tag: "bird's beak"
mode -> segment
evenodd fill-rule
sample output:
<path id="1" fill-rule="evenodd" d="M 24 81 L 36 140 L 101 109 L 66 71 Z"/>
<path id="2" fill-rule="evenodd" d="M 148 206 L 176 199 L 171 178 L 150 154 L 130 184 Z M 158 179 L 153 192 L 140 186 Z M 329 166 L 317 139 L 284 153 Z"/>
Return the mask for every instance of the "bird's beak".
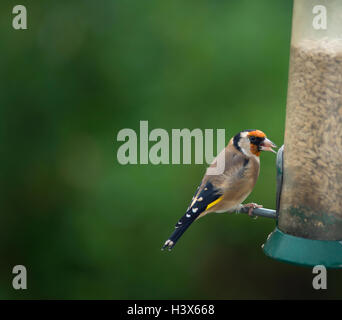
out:
<path id="1" fill-rule="evenodd" d="M 262 151 L 270 151 L 274 153 L 278 153 L 276 151 L 271 148 L 275 148 L 277 147 L 273 142 L 266 138 L 265 139 L 260 145 Z"/>

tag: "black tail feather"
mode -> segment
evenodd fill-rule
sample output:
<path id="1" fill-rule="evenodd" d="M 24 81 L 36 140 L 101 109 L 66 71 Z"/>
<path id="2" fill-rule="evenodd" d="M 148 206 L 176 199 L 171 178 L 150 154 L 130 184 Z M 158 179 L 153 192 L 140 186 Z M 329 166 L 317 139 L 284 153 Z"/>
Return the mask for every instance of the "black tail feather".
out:
<path id="1" fill-rule="evenodd" d="M 188 228 L 195 219 L 193 219 L 193 220 L 183 224 L 179 226 L 180 225 L 177 225 L 175 230 L 164 244 L 162 248 L 163 251 L 166 247 L 167 248 L 170 250 L 173 248 L 179 239 Z"/>
<path id="2" fill-rule="evenodd" d="M 207 182 L 197 194 L 197 191 L 193 199 L 192 203 L 187 211 L 183 216 L 177 223 L 175 227 L 175 230 L 164 244 L 162 250 L 166 248 L 170 250 L 173 248 L 179 239 L 188 228 L 206 209 L 208 205 L 220 197 L 222 195 L 213 186 L 210 182 Z"/>

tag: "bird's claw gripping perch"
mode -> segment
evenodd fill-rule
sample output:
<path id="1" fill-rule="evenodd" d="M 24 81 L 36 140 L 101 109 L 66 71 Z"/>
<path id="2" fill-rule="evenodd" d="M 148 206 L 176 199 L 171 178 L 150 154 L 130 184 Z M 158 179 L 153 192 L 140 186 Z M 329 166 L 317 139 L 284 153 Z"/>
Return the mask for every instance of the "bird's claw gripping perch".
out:
<path id="1" fill-rule="evenodd" d="M 252 213 L 253 216 L 256 217 L 263 217 L 267 218 L 276 219 L 277 217 L 276 210 L 269 209 L 265 208 L 253 208 Z M 248 214 L 249 210 L 249 207 L 242 206 L 237 212 L 237 213 L 241 213 Z"/>
<path id="2" fill-rule="evenodd" d="M 248 212 L 248 216 L 252 217 L 254 216 L 253 214 L 253 210 L 257 208 L 263 208 L 263 206 L 261 205 L 259 205 L 255 203 L 247 203 L 249 204 L 244 204 L 243 207 L 245 208 L 249 208 Z"/>

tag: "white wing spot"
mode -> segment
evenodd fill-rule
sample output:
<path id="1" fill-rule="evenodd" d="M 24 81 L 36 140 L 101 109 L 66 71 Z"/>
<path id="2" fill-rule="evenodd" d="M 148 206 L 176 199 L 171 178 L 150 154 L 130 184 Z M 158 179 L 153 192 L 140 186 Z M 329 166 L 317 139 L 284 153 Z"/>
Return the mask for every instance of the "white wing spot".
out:
<path id="1" fill-rule="evenodd" d="M 164 245 L 170 247 L 174 244 L 173 241 L 169 240 L 167 240 Z"/>
<path id="2" fill-rule="evenodd" d="M 189 218 L 192 216 L 190 214 L 186 214 L 186 217 Z"/>
<path id="3" fill-rule="evenodd" d="M 194 213 L 196 213 L 198 210 L 198 208 L 193 208 L 192 211 Z"/>
<path id="4" fill-rule="evenodd" d="M 200 198 L 196 200 L 199 202 L 203 200 L 203 197 L 200 197 Z"/>
<path id="5" fill-rule="evenodd" d="M 165 243 L 164 245 L 167 246 L 172 246 L 173 245 L 173 241 L 172 241 L 168 239 Z"/>

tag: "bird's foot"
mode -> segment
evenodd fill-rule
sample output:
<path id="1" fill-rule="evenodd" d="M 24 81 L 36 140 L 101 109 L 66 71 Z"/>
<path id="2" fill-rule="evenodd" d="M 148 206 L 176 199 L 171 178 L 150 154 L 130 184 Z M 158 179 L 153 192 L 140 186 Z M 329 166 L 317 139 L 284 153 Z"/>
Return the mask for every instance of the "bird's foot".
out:
<path id="1" fill-rule="evenodd" d="M 264 206 L 260 205 L 259 205 L 255 203 L 247 203 L 249 204 L 244 204 L 243 207 L 245 207 L 249 208 L 248 214 L 251 218 L 253 215 L 253 210 L 256 208 L 261 208 Z"/>

